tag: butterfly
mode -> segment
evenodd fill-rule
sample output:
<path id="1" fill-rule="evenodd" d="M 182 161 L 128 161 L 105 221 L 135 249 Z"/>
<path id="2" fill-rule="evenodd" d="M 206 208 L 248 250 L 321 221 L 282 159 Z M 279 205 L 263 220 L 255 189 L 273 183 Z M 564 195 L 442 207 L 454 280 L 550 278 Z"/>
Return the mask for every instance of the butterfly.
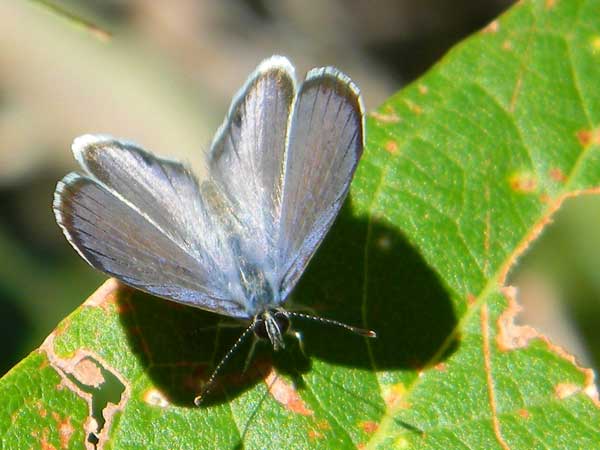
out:
<path id="1" fill-rule="evenodd" d="M 233 100 L 226 118 L 218 130 L 206 155 L 207 176 L 199 180 L 185 164 L 158 157 L 130 142 L 103 135 L 84 135 L 75 139 L 71 149 L 83 173 L 70 172 L 57 185 L 53 205 L 56 220 L 70 244 L 90 265 L 130 286 L 159 297 L 251 323 L 216 367 L 206 386 L 210 386 L 223 364 L 248 333 L 269 340 L 275 350 L 285 347 L 283 336 L 290 329 L 290 317 L 304 317 L 339 326 L 368 337 L 374 337 L 375 333 L 332 320 L 286 310 L 283 306 L 335 219 L 345 199 L 364 146 L 364 117 L 359 88 L 345 75 L 333 67 L 311 69 L 298 87 L 292 65 L 285 57 L 273 56 L 260 64 Z M 206 388 L 195 400 L 198 405 L 206 392 Z"/>

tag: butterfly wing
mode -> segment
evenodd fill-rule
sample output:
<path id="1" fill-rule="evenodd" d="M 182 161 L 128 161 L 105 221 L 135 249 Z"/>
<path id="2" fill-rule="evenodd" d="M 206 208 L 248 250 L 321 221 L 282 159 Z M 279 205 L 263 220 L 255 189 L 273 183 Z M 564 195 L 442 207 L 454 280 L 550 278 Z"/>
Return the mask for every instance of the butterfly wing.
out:
<path id="1" fill-rule="evenodd" d="M 295 285 L 318 246 L 331 226 L 343 203 L 363 149 L 363 109 L 359 91 L 349 78 L 334 68 L 311 69 L 300 88 L 294 104 L 286 159 L 278 237 L 281 300 L 285 299 Z"/>
<path id="2" fill-rule="evenodd" d="M 285 150 L 291 109 L 295 94 L 294 68 L 285 57 L 273 56 L 260 64 L 234 99 L 224 123 L 217 133 L 212 145 L 209 160 L 210 174 L 228 198 L 240 225 L 242 253 L 263 266 L 274 263 L 276 250 L 278 225 L 280 215 L 282 182 Z"/>
<path id="3" fill-rule="evenodd" d="M 156 157 L 132 144 L 104 136 L 86 135 L 75 140 L 72 150 L 86 175 L 68 174 L 57 186 L 53 207 L 57 221 L 71 244 L 90 265 L 113 276 L 138 289 L 185 304 L 231 316 L 243 318 L 248 316 L 242 305 L 232 299 L 226 288 L 232 268 L 232 256 L 224 244 L 226 237 L 217 222 L 219 214 L 209 202 L 211 195 L 203 195 L 195 177 L 180 163 Z"/>

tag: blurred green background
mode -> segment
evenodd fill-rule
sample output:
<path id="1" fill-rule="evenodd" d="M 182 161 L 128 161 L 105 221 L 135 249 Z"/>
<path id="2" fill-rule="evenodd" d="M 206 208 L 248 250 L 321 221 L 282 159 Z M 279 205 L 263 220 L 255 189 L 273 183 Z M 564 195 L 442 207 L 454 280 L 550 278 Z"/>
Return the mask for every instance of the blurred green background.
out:
<path id="1" fill-rule="evenodd" d="M 38 345 L 60 320 L 78 306 L 105 279 L 78 257 L 57 228 L 51 208 L 54 185 L 65 173 L 76 168 L 69 148 L 74 137 L 86 133 L 106 133 L 132 140 L 157 153 L 184 160 L 197 167 L 227 109 L 232 96 L 256 65 L 271 54 L 284 54 L 293 60 L 300 76 L 312 66 L 333 65 L 348 73 L 362 89 L 367 109 L 373 109 L 388 96 L 426 71 L 448 48 L 485 25 L 513 3 L 508 0 L 377 0 L 369 2 L 362 0 L 179 0 L 171 3 L 148 0 L 86 0 L 53 2 L 69 11 L 84 17 L 113 34 L 106 42 L 34 1 L 8 0 L 0 4 L 0 376 Z M 520 286 L 520 299 L 525 308 L 520 320 L 533 324 L 576 355 L 584 365 L 600 367 L 600 327 L 596 326 L 600 313 L 600 234 L 600 198 L 588 197 L 569 201 L 511 274 L 511 282 Z"/>

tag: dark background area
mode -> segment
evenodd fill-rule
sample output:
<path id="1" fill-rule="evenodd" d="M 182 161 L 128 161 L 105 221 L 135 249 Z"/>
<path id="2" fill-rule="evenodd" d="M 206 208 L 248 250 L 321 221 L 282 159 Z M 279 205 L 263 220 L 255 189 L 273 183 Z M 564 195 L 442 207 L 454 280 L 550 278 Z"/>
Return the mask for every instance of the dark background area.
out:
<path id="1" fill-rule="evenodd" d="M 311 66 L 334 65 L 351 75 L 362 91 L 368 111 L 430 68 L 451 46 L 487 24 L 513 3 L 507 0 L 397 0 L 364 1 L 272 0 L 223 0 L 160 2 L 149 0 L 87 0 L 56 2 L 64 8 L 86 18 L 112 33 L 112 40 L 105 42 L 35 2 L 2 2 L 0 10 L 0 264 L 0 375 L 38 346 L 59 321 L 79 305 L 106 278 L 86 265 L 67 243 L 55 223 L 50 204 L 56 182 L 75 165 L 69 148 L 73 138 L 84 133 L 106 133 L 131 139 L 157 153 L 185 160 L 197 167 L 227 109 L 232 95 L 261 60 L 273 54 L 285 54 L 295 63 L 300 77 Z M 600 240 L 597 230 L 600 219 L 600 200 L 589 197 L 569 201 L 512 274 L 512 282 L 519 285 L 525 308 L 522 319 L 539 327 L 580 358 L 585 365 L 600 366 L 600 335 L 595 323 L 600 307 Z"/>

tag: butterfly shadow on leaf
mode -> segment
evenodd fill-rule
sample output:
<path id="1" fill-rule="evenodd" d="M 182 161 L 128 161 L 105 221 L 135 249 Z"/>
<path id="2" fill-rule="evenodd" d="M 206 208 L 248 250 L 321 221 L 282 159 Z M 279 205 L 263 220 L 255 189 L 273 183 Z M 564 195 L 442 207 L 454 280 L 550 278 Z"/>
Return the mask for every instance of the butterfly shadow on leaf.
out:
<path id="1" fill-rule="evenodd" d="M 381 220 L 353 217 L 351 202 L 347 202 L 330 232 L 300 282 L 293 295 L 293 302 L 311 307 L 318 316 L 330 318 L 376 331 L 377 338 L 368 340 L 340 329 L 309 321 L 295 322 L 295 327 L 303 332 L 305 349 L 310 356 L 336 365 L 388 371 L 419 369 L 432 360 L 454 328 L 457 322 L 448 293 L 432 270 L 399 230 Z M 441 358 L 446 358 L 455 348 L 451 346 Z M 368 354 L 366 343 L 371 347 L 373 362 Z"/>
<path id="2" fill-rule="evenodd" d="M 267 384 L 271 372 L 288 377 L 299 391 L 303 389 L 305 373 L 313 369 L 310 362 L 316 359 L 336 366 L 376 370 L 417 370 L 430 362 L 457 323 L 448 294 L 432 270 L 398 230 L 381 221 L 354 217 L 349 199 L 339 214 L 335 223 L 284 307 L 335 320 L 377 331 L 377 339 L 369 339 L 373 361 L 369 355 L 366 339 L 340 328 L 301 318 L 292 318 L 292 330 L 301 332 L 304 354 L 293 336 L 286 337 L 286 348 L 275 353 L 268 342 L 260 342 L 246 371 L 244 367 L 254 337 L 247 340 L 227 363 L 203 406 L 226 402 L 260 382 Z M 154 385 L 172 404 L 193 407 L 193 400 L 216 365 L 241 334 L 247 324 L 241 323 L 236 327 L 231 319 L 135 291 L 130 297 L 124 300 L 121 318 L 132 348 L 145 368 Z M 326 383 L 332 382 L 325 377 L 316 377 Z M 453 352 L 451 347 L 442 358 Z"/>

